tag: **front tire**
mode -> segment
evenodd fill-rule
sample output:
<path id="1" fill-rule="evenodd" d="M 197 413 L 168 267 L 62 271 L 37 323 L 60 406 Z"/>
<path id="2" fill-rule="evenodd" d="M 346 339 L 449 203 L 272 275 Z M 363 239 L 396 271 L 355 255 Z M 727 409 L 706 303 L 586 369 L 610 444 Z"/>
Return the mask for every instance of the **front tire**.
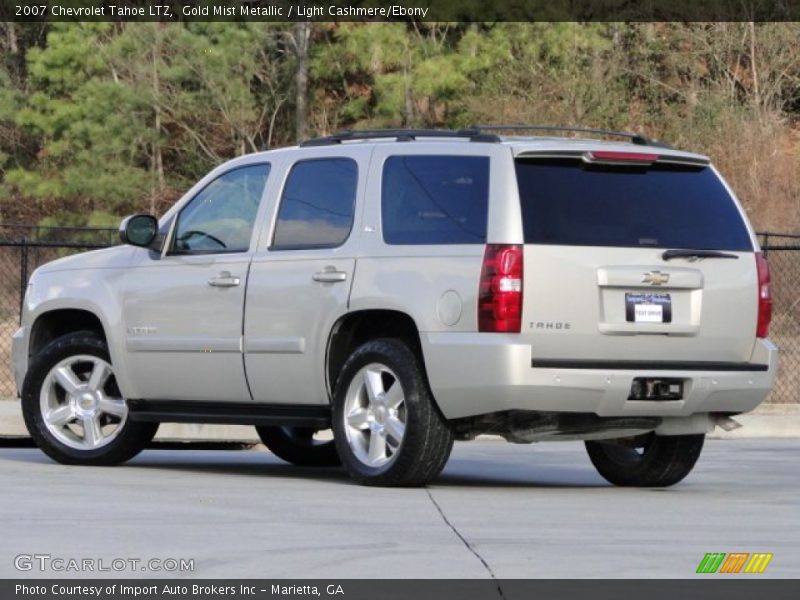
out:
<path id="1" fill-rule="evenodd" d="M 276 456 L 289 463 L 300 466 L 312 466 L 325 467 L 336 466 L 341 463 L 333 440 L 322 441 L 314 439 L 315 430 L 311 428 L 258 426 L 256 430 L 262 442 Z"/>
<path id="2" fill-rule="evenodd" d="M 453 445 L 453 432 L 435 404 L 418 359 L 405 343 L 396 339 L 377 339 L 358 347 L 346 362 L 337 381 L 333 406 L 333 426 L 335 443 L 344 468 L 355 481 L 364 485 L 389 486 L 422 486 L 433 480 L 445 466 Z"/>
<path id="3" fill-rule="evenodd" d="M 636 487 L 666 487 L 676 484 L 689 474 L 698 460 L 704 443 L 705 435 L 658 436 L 654 432 L 646 435 L 607 441 L 586 441 L 585 445 L 591 461 L 601 476 L 611 483 L 619 486 Z"/>
<path id="4" fill-rule="evenodd" d="M 24 381 L 22 393 L 22 411 L 27 429 L 39 448 L 57 462 L 74 465 L 113 465 L 125 462 L 140 452 L 153 439 L 159 424 L 133 422 L 128 417 L 128 408 L 118 388 L 105 341 L 92 331 L 80 331 L 63 336 L 51 342 L 34 357 Z"/>

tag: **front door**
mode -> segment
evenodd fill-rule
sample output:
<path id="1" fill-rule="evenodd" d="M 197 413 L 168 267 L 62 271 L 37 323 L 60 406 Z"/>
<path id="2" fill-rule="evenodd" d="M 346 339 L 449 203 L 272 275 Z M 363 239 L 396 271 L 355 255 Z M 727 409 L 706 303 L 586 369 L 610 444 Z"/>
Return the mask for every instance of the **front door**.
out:
<path id="1" fill-rule="evenodd" d="M 255 224 L 270 166 L 260 163 L 233 168 L 214 179 L 190 200 L 179 212 L 164 255 L 157 260 L 143 254 L 140 265 L 126 275 L 124 306 L 128 370 L 136 398 L 157 400 L 247 401 L 251 399 L 244 374 L 242 351 L 242 328 L 245 293 Z"/>

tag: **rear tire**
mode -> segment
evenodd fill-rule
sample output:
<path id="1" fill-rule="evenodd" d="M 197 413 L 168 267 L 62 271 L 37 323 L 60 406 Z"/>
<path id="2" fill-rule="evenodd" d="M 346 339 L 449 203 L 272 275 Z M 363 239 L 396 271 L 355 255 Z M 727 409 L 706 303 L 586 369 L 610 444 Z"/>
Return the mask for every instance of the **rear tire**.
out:
<path id="1" fill-rule="evenodd" d="M 639 487 L 666 487 L 676 484 L 689 474 L 698 460 L 704 443 L 705 435 L 660 436 L 653 433 L 640 436 L 604 441 L 586 441 L 585 445 L 591 461 L 601 476 L 611 483 L 618 486 Z"/>
<path id="2" fill-rule="evenodd" d="M 129 460 L 141 451 L 153 438 L 159 424 L 134 422 L 129 419 L 127 406 L 117 386 L 106 343 L 95 332 L 81 331 L 63 336 L 52 341 L 33 358 L 24 381 L 22 393 L 22 411 L 26 426 L 37 446 L 55 461 L 72 465 L 115 465 Z"/>
<path id="3" fill-rule="evenodd" d="M 321 441 L 314 439 L 315 430 L 311 428 L 258 426 L 256 430 L 262 442 L 276 456 L 289 463 L 300 466 L 312 466 L 327 467 L 336 466 L 341 463 L 333 440 Z"/>
<path id="4" fill-rule="evenodd" d="M 449 458 L 454 438 L 451 428 L 435 404 L 418 359 L 405 343 L 396 339 L 376 339 L 357 348 L 346 362 L 337 381 L 333 410 L 333 426 L 335 443 L 344 468 L 355 481 L 364 485 L 387 486 L 424 486 L 438 476 Z"/>

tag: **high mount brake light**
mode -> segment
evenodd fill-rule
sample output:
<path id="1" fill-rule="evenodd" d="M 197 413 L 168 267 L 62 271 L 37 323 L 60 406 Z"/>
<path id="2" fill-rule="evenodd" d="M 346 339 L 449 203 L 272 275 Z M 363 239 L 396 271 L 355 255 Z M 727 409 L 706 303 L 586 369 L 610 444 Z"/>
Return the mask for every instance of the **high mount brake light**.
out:
<path id="1" fill-rule="evenodd" d="M 659 159 L 659 155 L 652 153 L 629 152 L 619 151 L 592 151 L 584 154 L 582 159 L 586 162 L 591 163 L 624 164 L 651 164 Z"/>
<path id="2" fill-rule="evenodd" d="M 485 250 L 478 294 L 478 323 L 480 332 L 495 332 L 520 333 L 521 327 L 523 284 L 523 249 L 522 245 L 498 244 L 488 244 Z"/>

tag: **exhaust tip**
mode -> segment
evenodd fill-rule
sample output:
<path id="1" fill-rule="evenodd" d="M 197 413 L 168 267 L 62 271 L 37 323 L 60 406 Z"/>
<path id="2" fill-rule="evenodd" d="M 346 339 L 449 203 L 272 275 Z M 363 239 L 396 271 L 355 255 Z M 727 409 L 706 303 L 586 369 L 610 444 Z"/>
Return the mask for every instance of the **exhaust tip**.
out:
<path id="1" fill-rule="evenodd" d="M 713 418 L 713 424 L 728 432 L 741 428 L 742 424 L 730 417 L 725 415 L 715 415 Z"/>

